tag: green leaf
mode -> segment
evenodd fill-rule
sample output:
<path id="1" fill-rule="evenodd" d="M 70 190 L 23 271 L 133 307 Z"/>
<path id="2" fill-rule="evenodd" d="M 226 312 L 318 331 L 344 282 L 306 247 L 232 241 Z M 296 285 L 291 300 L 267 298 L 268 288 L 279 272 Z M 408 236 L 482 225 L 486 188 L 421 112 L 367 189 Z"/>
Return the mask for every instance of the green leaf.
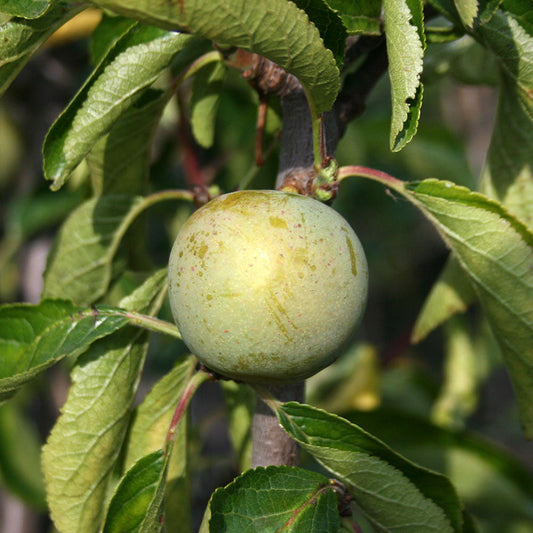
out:
<path id="1" fill-rule="evenodd" d="M 381 0 L 365 0 L 354 2 L 351 0 L 326 0 L 328 4 L 333 10 L 337 11 L 349 35 L 362 34 L 378 35 L 382 33 L 381 28 Z"/>
<path id="2" fill-rule="evenodd" d="M 259 54 L 273 61 L 297 77 L 306 89 L 318 113 L 329 110 L 335 101 L 339 88 L 339 73 L 332 52 L 326 48 L 316 27 L 310 23 L 307 15 L 292 3 L 285 0 L 258 0 L 251 2 L 244 0 L 183 0 L 179 2 L 164 3 L 154 0 L 96 0 L 96 4 L 119 13 L 153 24 L 158 24 L 163 27 L 187 31 L 218 42 L 239 47 Z"/>
<path id="3" fill-rule="evenodd" d="M 413 343 L 417 343 L 424 339 L 428 334 L 455 314 L 465 312 L 476 299 L 476 294 L 472 285 L 456 258 L 452 255 L 448 260 L 438 279 L 433 286 L 429 295 L 426 299 L 414 326 L 411 338 Z"/>
<path id="4" fill-rule="evenodd" d="M 343 65 L 347 34 L 346 30 L 338 14 L 328 4 L 325 0 L 292 0 L 299 8 L 305 11 L 311 21 L 318 29 L 326 47 L 333 52 L 336 62 L 338 68 L 341 69 Z"/>
<path id="5" fill-rule="evenodd" d="M 278 418 L 283 428 L 309 453 L 340 480 L 354 497 L 357 504 L 376 527 L 382 531 L 453 532 L 462 532 L 461 506 L 452 485 L 444 476 L 418 466 L 397 454 L 380 441 L 359 427 L 337 416 L 306 405 L 290 402 L 277 406 Z"/>
<path id="6" fill-rule="evenodd" d="M 111 500 L 102 533 L 124 533 L 156 532 L 161 530 L 162 524 L 161 504 L 163 497 L 164 480 L 166 476 L 168 459 L 161 449 L 139 459 L 128 471 L 119 484 Z"/>
<path id="7" fill-rule="evenodd" d="M 530 6 L 528 2 L 524 2 L 523 0 L 503 0 L 503 9 L 509 12 L 529 34 L 529 35 L 533 35 L 533 13 Z"/>
<path id="8" fill-rule="evenodd" d="M 502 2 L 502 0 L 453 0 L 462 22 L 467 28 L 472 29 L 480 25 L 487 23 Z"/>
<path id="9" fill-rule="evenodd" d="M 16 17 L 20 17 L 28 19 L 33 19 L 38 17 L 46 11 L 50 4 L 50 0 L 3 0 L 0 6 L 0 12 Z"/>
<path id="10" fill-rule="evenodd" d="M 176 55 L 194 40 L 191 36 L 162 30 L 147 26 L 137 25 L 119 39 L 100 63 L 66 109 L 55 122 L 46 136 L 43 149 L 45 179 L 53 180 L 52 189 L 56 190 L 60 188 L 71 173 L 92 148 L 98 139 L 107 133 L 121 115 L 139 99 L 147 88 L 154 83 L 169 66 Z"/>
<path id="11" fill-rule="evenodd" d="M 489 533 L 499 533 L 505 531 L 529 531 L 533 518 L 533 475 L 527 465 L 518 461 L 514 455 L 471 432 L 453 430 L 439 427 L 420 417 L 407 414 L 397 409 L 380 409 L 369 412 L 348 412 L 343 415 L 352 422 L 365 428 L 410 459 L 430 468 L 441 472 L 450 478 L 467 510 L 471 513 L 480 526 L 480 530 Z"/>
<path id="12" fill-rule="evenodd" d="M 77 362 L 72 372 L 72 384 L 67 399 L 43 449 L 42 462 L 47 490 L 47 497 L 52 519 L 61 533 L 80 532 L 93 533 L 99 532 L 103 518 L 104 503 L 126 431 L 148 346 L 147 333 L 128 326 L 114 335 L 96 342 Z M 158 310 L 166 293 L 166 270 L 157 272 L 129 296 L 121 301 L 121 306 L 129 310 L 137 310 L 153 314 Z"/>
<path id="13" fill-rule="evenodd" d="M 82 5 L 75 7 L 61 2 L 57 2 L 39 17 L 33 20 L 27 20 L 19 18 L 14 18 L 0 26 L 0 97 L 10 84 L 33 55 L 54 31 L 83 9 Z"/>
<path id="14" fill-rule="evenodd" d="M 46 506 L 44 484 L 40 467 L 40 448 L 41 444 L 39 436 L 35 427 L 24 415 L 21 409 L 14 400 L 0 407 L 0 484 L 6 487 L 13 494 L 30 506 L 44 510 Z"/>
<path id="15" fill-rule="evenodd" d="M 172 416 L 185 386 L 194 372 L 197 363 L 195 357 L 186 357 L 178 362 L 169 373 L 164 376 L 151 390 L 134 412 L 125 458 L 125 467 L 129 468 L 142 457 L 163 447 Z"/>
<path id="16" fill-rule="evenodd" d="M 229 380 L 220 381 L 222 387 L 228 412 L 229 422 L 229 436 L 239 464 L 241 471 L 250 468 L 252 448 L 251 433 L 252 420 L 255 408 L 256 400 L 256 396 L 253 390 L 248 385 L 239 383 Z"/>
<path id="17" fill-rule="evenodd" d="M 408 184 L 404 194 L 417 205 L 435 225 L 451 248 L 463 269 L 469 276 L 485 313 L 499 343 L 518 397 L 522 421 L 526 435 L 533 438 L 533 309 L 531 305 L 533 298 L 533 235 L 523 224 L 513 217 L 499 204 L 482 195 L 451 183 L 434 180 L 426 180 L 419 183 Z"/>
<path id="18" fill-rule="evenodd" d="M 223 88 L 226 69 L 222 62 L 217 62 L 206 65 L 194 76 L 191 103 L 191 124 L 192 132 L 197 142 L 203 147 L 208 148 L 212 146 L 215 132 L 215 119 L 221 92 Z"/>
<path id="19" fill-rule="evenodd" d="M 92 198 L 74 210 L 61 227 L 48 258 L 44 279 L 43 298 L 68 298 L 81 305 L 93 303 L 105 294 L 110 284 L 113 273 L 113 259 L 126 232 L 138 215 L 144 210 L 158 202 L 171 199 L 190 198 L 187 194 L 183 195 L 179 191 L 175 193 L 156 193 L 145 198 L 123 195 L 109 195 Z"/>
<path id="20" fill-rule="evenodd" d="M 482 176 L 481 191 L 503 203 L 511 213 L 519 218 L 530 227 L 533 227 L 533 149 L 533 94 L 530 89 L 533 85 L 533 70 L 531 66 L 533 59 L 533 38 L 512 16 L 498 11 L 489 23 L 478 29 L 476 36 L 495 53 L 500 63 L 502 70 L 498 111 L 486 165 Z"/>
<path id="21" fill-rule="evenodd" d="M 531 228 L 533 224 L 533 151 L 533 97 L 528 88 L 533 86 L 533 72 L 530 66 L 533 61 L 533 39 L 520 23 L 524 18 L 516 19 L 508 13 L 499 11 L 485 24 L 472 33 L 486 48 L 494 53 L 502 71 L 498 109 L 492 138 L 483 172 L 480 188 L 483 193 L 501 203 L 515 216 Z M 415 328 L 415 338 L 420 339 L 434 327 L 456 312 L 464 310 L 474 300 L 464 276 L 456 266 L 452 271 L 445 270 L 426 303 Z M 484 69 L 488 68 L 485 60 Z M 469 69 L 473 70 L 470 62 Z"/>
<path id="22" fill-rule="evenodd" d="M 227 486 L 216 490 L 210 501 L 211 518 L 209 524 L 209 531 L 213 533 L 228 531 L 243 533 L 255 533 L 259 531 L 285 531 L 293 533 L 338 533 L 340 525 L 337 507 L 337 497 L 332 486 L 327 478 L 320 474 L 295 467 L 283 466 L 271 466 L 266 468 L 258 468 L 246 472 Z"/>
<path id="23" fill-rule="evenodd" d="M 125 194 L 142 194 L 146 188 L 149 170 L 153 135 L 170 96 L 169 92 L 148 89 L 141 98 L 137 101 L 118 118 L 107 135 L 99 139 L 87 155 L 87 163 L 90 171 L 93 191 L 96 195 Z"/>
<path id="24" fill-rule="evenodd" d="M 103 12 L 101 20 L 91 35 L 90 46 L 90 52 L 91 62 L 94 66 L 100 63 L 118 41 L 125 36 L 136 23 L 133 19 L 117 16 L 113 16 Z"/>
<path id="25" fill-rule="evenodd" d="M 466 419 L 475 412 L 478 402 L 478 387 L 481 379 L 485 377 L 484 367 L 486 363 L 475 348 L 471 333 L 466 326 L 463 320 L 457 318 L 449 321 L 446 325 L 445 331 L 446 341 L 443 383 L 440 393 L 433 406 L 431 418 L 436 424 L 449 427 L 464 427 Z"/>
<path id="26" fill-rule="evenodd" d="M 138 460 L 147 454 L 156 451 L 164 445 L 169 426 L 177 404 L 184 390 L 195 370 L 196 362 L 195 357 L 187 357 L 177 363 L 171 371 L 158 382 L 134 412 L 129 434 L 124 464 L 128 469 Z M 188 467 L 188 423 L 186 417 L 180 423 L 180 427 L 170 454 L 167 475 L 165 521 L 167 525 L 167 531 L 176 531 L 183 533 L 192 531 L 191 520 L 191 509 L 189 504 L 191 488 Z"/>
<path id="27" fill-rule="evenodd" d="M 129 319 L 124 316 L 112 315 L 97 319 L 97 312 L 93 309 L 82 309 L 67 301 L 43 301 L 40 305 L 19 304 L 7 305 L 0 307 L 0 370 L 0 401 L 6 399 L 16 392 L 16 390 L 62 358 L 67 356 L 74 358 L 83 353 L 91 343 L 114 332 L 127 324 Z"/>
<path id="28" fill-rule="evenodd" d="M 141 210 L 143 202 L 141 197 L 121 195 L 110 195 L 90 199 L 71 213 L 59 231 L 49 256 L 44 277 L 43 298 L 54 298 L 65 297 L 83 306 L 92 303 L 105 294 L 110 283 L 113 271 L 113 259 L 123 236 Z"/>
<path id="29" fill-rule="evenodd" d="M 399 151 L 412 139 L 416 132 L 422 103 L 423 88 L 420 82 L 420 76 L 422 72 L 424 47 L 422 4 L 419 0 L 385 0 L 383 5 L 385 13 L 385 30 L 389 63 L 389 74 L 391 86 L 392 106 L 392 116 L 390 142 L 391 151 Z"/>

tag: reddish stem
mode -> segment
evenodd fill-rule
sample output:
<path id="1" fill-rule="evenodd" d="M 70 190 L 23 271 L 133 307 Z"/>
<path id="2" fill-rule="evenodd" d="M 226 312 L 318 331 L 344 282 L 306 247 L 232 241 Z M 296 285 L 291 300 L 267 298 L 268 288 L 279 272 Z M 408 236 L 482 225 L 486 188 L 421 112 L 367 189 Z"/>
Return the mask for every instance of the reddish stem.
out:
<path id="1" fill-rule="evenodd" d="M 210 374 L 201 369 L 191 377 L 182 394 L 175 410 L 166 436 L 165 445 L 165 453 L 167 453 L 169 446 L 174 439 L 178 426 L 194 394 L 200 385 L 205 381 L 210 378 Z"/>
<path id="2" fill-rule="evenodd" d="M 367 178 L 381 183 L 401 193 L 404 192 L 405 183 L 401 180 L 381 171 L 368 167 L 353 165 L 341 167 L 338 172 L 338 182 L 350 176 Z"/>

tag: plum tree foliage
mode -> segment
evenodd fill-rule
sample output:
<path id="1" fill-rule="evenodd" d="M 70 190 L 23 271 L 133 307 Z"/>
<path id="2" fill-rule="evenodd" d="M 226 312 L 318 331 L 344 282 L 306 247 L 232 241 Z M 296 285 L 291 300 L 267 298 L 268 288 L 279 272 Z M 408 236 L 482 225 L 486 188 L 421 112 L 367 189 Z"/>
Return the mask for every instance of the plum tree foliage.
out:
<path id="1" fill-rule="evenodd" d="M 487 378 L 503 367 L 513 388 L 513 415 L 503 414 L 505 431 L 526 451 L 533 427 L 533 5 L 523 0 L 182 0 L 173 3 L 154 0 L 2 0 L 0 10 L 0 190 L 5 197 L 0 214 L 0 484 L 30 507 L 48 516 L 60 533 L 135 532 L 353 531 L 533 532 L 533 476 L 527 464 L 473 431 Z M 16 173 L 25 152 L 10 109 L 26 73 L 50 56 L 63 38 L 83 51 L 82 77 L 69 62 L 79 86 L 42 139 L 42 186 L 26 187 Z M 420 123 L 422 107 L 457 83 L 497 85 L 498 99 L 491 139 L 479 180 L 469 180 L 456 143 L 441 121 L 432 132 Z M 190 401 L 202 403 L 210 379 L 223 401 L 228 460 L 206 472 L 202 449 L 204 421 L 191 416 Z M 22 251 L 41 235 L 53 235 L 38 302 L 25 302 L 17 282 Z M 417 273 L 403 283 L 411 252 L 426 248 L 424 224 L 432 228 L 450 252 L 432 287 Z M 423 287 L 425 294 L 410 335 L 414 348 L 389 350 L 371 332 L 393 330 Z M 44 436 L 36 434 L 31 418 L 32 407 L 51 404 L 53 382 L 69 373 L 68 395 L 58 414 L 40 423 Z M 385 272 L 395 272 L 386 290 L 401 294 L 401 313 L 381 304 Z M 438 378 L 412 362 L 415 349 L 439 366 Z M 487 431 L 504 439 L 500 420 Z M 46 76 L 54 79 L 59 59 Z M 369 318 L 363 317 L 368 295 Z"/>

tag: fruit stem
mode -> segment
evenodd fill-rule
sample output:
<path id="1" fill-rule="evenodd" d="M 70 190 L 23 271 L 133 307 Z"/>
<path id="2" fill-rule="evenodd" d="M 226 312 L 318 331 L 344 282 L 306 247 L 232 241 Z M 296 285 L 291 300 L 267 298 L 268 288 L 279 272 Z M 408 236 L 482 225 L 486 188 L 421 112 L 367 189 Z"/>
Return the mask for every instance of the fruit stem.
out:
<path id="1" fill-rule="evenodd" d="M 354 165 L 340 167 L 337 176 L 337 180 L 340 181 L 348 177 L 364 177 L 380 183 L 402 194 L 405 192 L 405 182 L 386 173 L 372 168 Z"/>
<path id="2" fill-rule="evenodd" d="M 295 401 L 303 403 L 305 394 L 305 381 L 293 384 L 285 385 L 269 385 L 262 387 L 261 394 L 258 394 L 255 411 L 252 423 L 252 455 L 251 464 L 252 468 L 260 466 L 277 465 L 285 465 L 294 466 L 298 464 L 298 446 L 280 426 L 276 414 L 260 396 L 270 396 L 272 401 L 266 400 L 270 403 L 278 401 L 280 402 Z"/>

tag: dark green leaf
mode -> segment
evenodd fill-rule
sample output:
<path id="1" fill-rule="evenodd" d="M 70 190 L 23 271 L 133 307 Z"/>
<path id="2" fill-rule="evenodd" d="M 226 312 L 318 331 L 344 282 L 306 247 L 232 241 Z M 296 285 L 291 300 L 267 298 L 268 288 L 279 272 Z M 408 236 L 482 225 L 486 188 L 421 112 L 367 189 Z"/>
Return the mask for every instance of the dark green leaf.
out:
<path id="1" fill-rule="evenodd" d="M 325 46 L 316 27 L 309 23 L 308 17 L 291 2 L 284 0 L 258 0 L 251 2 L 244 0 L 183 0 L 179 2 L 162 3 L 157 0 L 96 0 L 96 4 L 122 14 L 153 24 L 158 24 L 163 27 L 184 30 L 221 43 L 232 45 L 257 53 L 268 58 L 296 76 L 307 89 L 308 93 L 318 112 L 326 111 L 333 105 L 339 89 L 339 72 L 332 53 Z"/>
<path id="2" fill-rule="evenodd" d="M 381 0 L 365 0 L 354 2 L 351 0 L 326 0 L 330 7 L 338 13 L 348 33 L 352 35 L 357 34 L 364 34 L 379 35 L 381 32 Z"/>
<path id="3" fill-rule="evenodd" d="M 283 427 L 305 450 L 343 482 L 367 517 L 381 530 L 388 531 L 398 530 L 424 532 L 460 532 L 462 528 L 461 507 L 453 487 L 445 477 L 418 466 L 397 454 L 380 441 L 359 427 L 339 417 L 306 405 L 290 402 L 279 406 L 276 413 Z"/>
<path id="4" fill-rule="evenodd" d="M 90 50 L 91 62 L 95 65 L 99 63 L 109 52 L 112 48 L 136 23 L 134 20 L 128 18 L 116 16 L 112 16 L 104 12 L 100 22 L 91 35 Z"/>
<path id="5" fill-rule="evenodd" d="M 226 71 L 224 64 L 219 62 L 209 64 L 204 67 L 195 75 L 193 83 L 193 91 L 191 101 L 191 122 L 192 132 L 197 142 L 203 147 L 208 148 L 212 146 L 215 132 L 215 119 L 221 92 L 223 88 Z"/>
<path id="6" fill-rule="evenodd" d="M 49 6 L 51 0 L 3 0 L 0 6 L 0 12 L 16 17 L 31 19 L 37 18 L 45 12 Z"/>
<path id="7" fill-rule="evenodd" d="M 24 415 L 21 409 L 14 400 L 0 407 L 0 484 L 5 486 L 8 490 L 30 506 L 46 509 L 44 485 L 40 467 L 40 450 L 41 444 L 39 436 L 35 427 Z"/>
<path id="8" fill-rule="evenodd" d="M 318 29 L 326 47 L 333 52 L 336 62 L 338 68 L 341 69 L 343 65 L 347 33 L 341 19 L 335 11 L 331 9 L 326 0 L 292 0 L 299 8 L 304 10 L 308 16 L 310 20 Z"/>
<path id="9" fill-rule="evenodd" d="M 422 72 L 424 47 L 422 5 L 418 0 L 384 0 L 385 28 L 389 66 L 389 75 L 391 84 L 392 106 L 392 117 L 390 141 L 390 146 L 393 151 L 399 151 L 409 142 L 416 133 L 422 102 L 423 91 L 420 76 Z"/>
<path id="10" fill-rule="evenodd" d="M 139 459 L 128 471 L 119 484 L 110 502 L 104 526 L 103 533 L 127 533 L 153 532 L 160 531 L 162 524 L 162 518 L 160 504 L 162 500 L 162 489 L 168 461 L 162 450 L 158 450 Z"/>
<path id="11" fill-rule="evenodd" d="M 117 118 L 109 133 L 99 139 L 87 155 L 87 163 L 90 170 L 93 191 L 96 195 L 129 194 L 141 194 L 145 191 L 148 178 L 153 136 L 162 114 L 171 94 L 170 92 L 148 89 L 140 99 Z"/>
<path id="12" fill-rule="evenodd" d="M 126 431 L 148 346 L 148 334 L 132 327 L 127 327 L 114 335 L 96 342 L 78 361 L 72 372 L 72 383 L 67 400 L 43 450 L 42 462 L 47 488 L 47 498 L 52 518 L 58 529 L 63 533 L 95 533 L 99 531 L 103 520 L 104 502 L 108 492 L 111 475 L 116 465 Z M 136 310 L 153 314 L 158 310 L 166 293 L 166 271 L 156 273 L 128 297 L 121 301 L 121 306 L 129 310 Z"/>
<path id="13" fill-rule="evenodd" d="M 434 180 L 426 180 L 420 183 L 408 185 L 405 193 L 432 221 L 450 246 L 465 272 L 467 272 L 502 350 L 503 355 L 517 394 L 526 435 L 533 438 L 533 309 L 531 305 L 533 298 L 533 235 L 523 224 L 513 217 L 499 204 L 482 195 L 451 183 Z"/>
<path id="14" fill-rule="evenodd" d="M 210 504 L 211 517 L 208 528 L 211 533 L 219 533 L 223 531 L 245 533 L 255 533 L 259 531 L 281 531 L 295 533 L 338 533 L 340 525 L 337 507 L 337 497 L 328 479 L 322 475 L 295 467 L 283 466 L 272 466 L 265 468 L 258 468 L 246 472 L 226 487 L 219 489 L 213 494 Z"/>
<path id="15" fill-rule="evenodd" d="M 119 117 L 141 97 L 146 89 L 155 82 L 172 61 L 177 54 L 194 40 L 191 36 L 162 30 L 147 26 L 137 25 L 117 41 L 49 131 L 46 137 L 43 148 L 45 178 L 54 181 L 52 188 L 59 189 L 72 172 L 92 148 L 98 139 L 107 133 Z"/>
<path id="16" fill-rule="evenodd" d="M 0 366 L 0 400 L 6 399 L 24 384 L 67 355 L 73 359 L 86 350 L 89 345 L 98 339 L 109 335 L 127 324 L 129 320 L 123 316 L 109 316 L 97 319 L 97 314 L 94 309 L 84 310 L 67 301 L 45 301 L 38 305 L 16 304 L 0 307 Z"/>
<path id="17" fill-rule="evenodd" d="M 529 3 L 522 0 L 503 0 L 503 9 L 509 12 L 519 23 L 524 29 L 526 29 L 529 35 L 533 35 L 533 12 Z"/>
<path id="18" fill-rule="evenodd" d="M 82 5 L 74 7 L 58 1 L 40 17 L 33 20 L 14 18 L 0 26 L 0 95 L 2 95 L 16 76 L 32 56 L 54 31 L 83 9 Z"/>

